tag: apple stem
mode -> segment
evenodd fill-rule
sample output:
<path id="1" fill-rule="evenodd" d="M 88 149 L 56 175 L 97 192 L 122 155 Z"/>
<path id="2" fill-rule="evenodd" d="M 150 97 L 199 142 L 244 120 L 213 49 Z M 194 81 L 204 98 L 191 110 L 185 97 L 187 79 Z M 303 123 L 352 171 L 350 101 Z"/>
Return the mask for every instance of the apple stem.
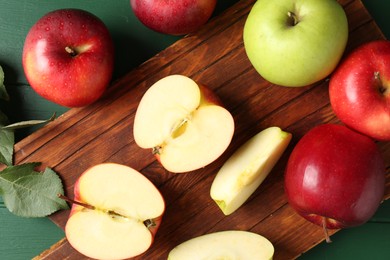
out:
<path id="1" fill-rule="evenodd" d="M 73 57 L 77 56 L 77 52 L 72 48 L 68 46 L 66 46 L 65 49 L 66 52 L 70 54 L 71 57 Z"/>
<path id="2" fill-rule="evenodd" d="M 67 197 L 62 194 L 58 193 L 60 194 L 57 194 L 58 197 L 70 203 L 74 204 L 79 205 L 88 209 L 95 210 L 95 207 L 91 205 L 74 200 Z M 156 222 L 152 219 L 148 219 L 142 222 L 148 228 L 150 228 L 156 226 Z M 109 215 L 126 218 L 126 217 L 112 210 L 111 210 L 107 212 Z"/>
<path id="3" fill-rule="evenodd" d="M 297 15 L 293 12 L 290 12 L 290 10 L 287 14 L 290 19 L 289 18 L 289 22 L 291 26 L 294 26 L 299 23 Z"/>
<path id="4" fill-rule="evenodd" d="M 154 220 L 152 219 L 148 219 L 143 222 L 146 227 L 149 228 L 156 226 L 156 224 Z"/>
<path id="5" fill-rule="evenodd" d="M 160 154 L 161 146 L 157 146 L 152 148 L 152 153 L 153 155 Z"/>
<path id="6" fill-rule="evenodd" d="M 379 71 L 375 71 L 374 74 L 375 81 L 376 80 L 380 80 L 380 75 Z"/>
<path id="7" fill-rule="evenodd" d="M 322 226 L 324 231 L 326 243 L 330 243 L 332 242 L 328 233 L 328 230 L 326 226 L 326 219 L 324 216 L 322 219 Z"/>
<path id="8" fill-rule="evenodd" d="M 380 94 L 382 94 L 382 95 L 386 93 L 387 88 L 383 85 L 380 75 L 380 73 L 381 72 L 378 71 L 374 72 L 374 77 L 375 81 L 377 81 L 379 86 L 378 89 Z"/>
<path id="9" fill-rule="evenodd" d="M 88 204 L 77 201 L 69 198 L 61 194 L 57 194 L 58 197 L 70 203 L 82 206 L 88 209 L 94 210 L 95 208 L 95 207 Z"/>

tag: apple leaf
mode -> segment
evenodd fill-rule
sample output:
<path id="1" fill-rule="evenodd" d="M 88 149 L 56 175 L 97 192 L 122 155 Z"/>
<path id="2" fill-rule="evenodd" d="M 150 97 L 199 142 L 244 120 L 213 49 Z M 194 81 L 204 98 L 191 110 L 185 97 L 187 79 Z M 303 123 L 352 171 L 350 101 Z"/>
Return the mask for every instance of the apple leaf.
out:
<path id="1" fill-rule="evenodd" d="M 0 111 L 0 163 L 10 166 L 13 162 L 14 140 L 14 132 L 10 130 L 4 129 L 3 130 L 3 126 L 7 124 L 8 120 L 6 116 Z"/>
<path id="2" fill-rule="evenodd" d="M 11 165 L 12 165 L 13 159 L 14 134 L 13 132 L 6 129 L 1 128 L 7 124 L 8 124 L 8 119 L 6 115 L 0 111 L 0 164 Z M 7 100 L 9 100 L 9 97 L 5 87 L 3 83 L 4 83 L 4 73 L 2 68 L 0 65 L 0 99 Z"/>
<path id="3" fill-rule="evenodd" d="M 4 130 L 13 130 L 21 128 L 33 126 L 35 125 L 47 123 L 54 120 L 56 116 L 56 113 L 54 113 L 49 119 L 45 120 L 30 120 L 18 122 L 16 123 L 1 127 Z"/>
<path id="4" fill-rule="evenodd" d="M 4 204 L 10 212 L 16 215 L 24 217 L 42 217 L 47 216 L 61 209 L 67 209 L 69 208 L 66 202 L 58 197 L 57 194 L 63 194 L 63 188 L 61 180 L 57 174 L 51 168 L 46 168 L 44 172 L 38 172 L 33 169 L 40 163 L 29 163 L 15 166 L 10 166 L 0 172 L 0 193 L 3 197 Z"/>
<path id="5" fill-rule="evenodd" d="M 15 139 L 14 134 L 14 130 L 19 128 L 32 126 L 38 124 L 46 123 L 55 119 L 55 113 L 49 120 L 31 120 L 10 124 L 6 115 L 0 111 L 0 167 L 6 166 L 6 168 L 0 171 L 0 194 L 3 198 L 4 204 L 10 212 L 16 215 L 26 217 L 43 217 L 49 215 L 58 210 L 68 208 L 67 202 L 59 198 L 57 194 L 63 194 L 63 188 L 61 180 L 57 174 L 51 168 L 46 168 L 44 172 L 40 172 L 33 170 L 41 163 L 27 163 L 15 166 L 13 164 L 13 158 Z M 4 79 L 4 73 L 0 65 L 0 99 L 9 100 L 8 94 L 3 83 Z"/>
<path id="6" fill-rule="evenodd" d="M 0 65 L 0 99 L 7 100 L 9 100 L 9 97 L 4 84 L 4 73 L 2 68 Z"/>
<path id="7" fill-rule="evenodd" d="M 18 178 L 32 173 L 35 174 L 35 173 L 40 174 L 39 172 L 34 171 L 35 168 L 41 164 L 42 163 L 36 162 L 32 163 L 27 163 L 17 166 L 9 166 L 0 172 L 0 176 L 2 176 L 4 174 L 9 174 L 13 176 L 10 176 L 9 180 L 15 180 Z"/>

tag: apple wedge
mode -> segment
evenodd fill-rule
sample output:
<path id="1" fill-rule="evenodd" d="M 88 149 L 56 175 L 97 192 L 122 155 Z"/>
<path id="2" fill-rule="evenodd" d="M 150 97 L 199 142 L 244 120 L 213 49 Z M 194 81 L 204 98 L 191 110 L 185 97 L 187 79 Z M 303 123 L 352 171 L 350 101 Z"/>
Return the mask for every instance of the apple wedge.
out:
<path id="1" fill-rule="evenodd" d="M 218 259 L 245 259 L 268 260 L 273 259 L 274 248 L 271 242 L 264 237 L 255 233 L 247 231 L 230 230 L 226 231 L 221 231 L 200 236 L 186 241 L 177 246 L 170 251 L 168 256 L 168 260 L 179 260 Z"/>
<path id="2" fill-rule="evenodd" d="M 218 98 L 211 90 L 187 77 L 182 75 L 171 75 L 159 80 L 148 89 L 140 101 L 135 115 L 133 132 L 135 141 L 140 148 L 151 149 L 166 170 L 177 173 L 192 171 L 204 167 L 218 158 L 227 148 L 231 141 L 234 131 L 234 121 L 230 112 L 223 107 Z"/>
<path id="3" fill-rule="evenodd" d="M 279 159 L 290 142 L 292 135 L 282 130 L 278 127 L 270 127 L 265 129 L 250 139 L 243 145 L 226 161 L 217 174 L 212 184 L 210 192 L 211 197 L 217 204 L 225 215 L 231 214 L 241 206 L 259 186 L 267 176 Z"/>
<path id="4" fill-rule="evenodd" d="M 105 163 L 91 167 L 80 176 L 75 185 L 73 205 L 65 229 L 66 236 L 71 246 L 85 256 L 98 259 L 124 259 L 136 256 L 143 253 L 151 246 L 154 237 L 161 222 L 165 206 L 164 200 L 157 188 L 143 175 L 130 167 L 113 163 Z"/>

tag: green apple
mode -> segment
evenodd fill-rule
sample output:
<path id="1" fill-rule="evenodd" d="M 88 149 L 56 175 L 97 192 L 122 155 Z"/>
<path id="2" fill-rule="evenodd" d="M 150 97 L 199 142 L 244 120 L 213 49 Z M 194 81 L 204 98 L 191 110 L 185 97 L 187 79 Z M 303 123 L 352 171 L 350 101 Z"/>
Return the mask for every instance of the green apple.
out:
<path id="1" fill-rule="evenodd" d="M 208 234 L 191 239 L 182 243 L 171 250 L 168 256 L 168 260 L 180 260 L 184 259 L 188 260 L 209 259 L 221 260 L 224 259 L 247 259 L 268 260 L 273 258 L 274 248 L 271 242 L 264 237 L 255 233 L 247 231 L 229 230 L 225 231 L 221 231 Z"/>
<path id="2" fill-rule="evenodd" d="M 348 21 L 343 7 L 335 0 L 258 0 L 254 5 L 247 18 L 244 28 L 243 37 L 245 49 L 250 62 L 262 77 L 271 83 L 284 86 L 297 87 L 305 86 L 326 78 L 335 68 L 343 55 L 348 39 Z"/>
<path id="3" fill-rule="evenodd" d="M 287 147 L 291 139 L 292 135 L 282 130 L 278 127 L 270 127 L 265 129 L 250 139 L 243 145 L 226 161 L 217 174 L 212 184 L 210 193 L 211 197 L 218 205 L 224 214 L 228 215 L 232 213 L 240 207 L 260 185 L 270 172 L 281 156 Z"/>

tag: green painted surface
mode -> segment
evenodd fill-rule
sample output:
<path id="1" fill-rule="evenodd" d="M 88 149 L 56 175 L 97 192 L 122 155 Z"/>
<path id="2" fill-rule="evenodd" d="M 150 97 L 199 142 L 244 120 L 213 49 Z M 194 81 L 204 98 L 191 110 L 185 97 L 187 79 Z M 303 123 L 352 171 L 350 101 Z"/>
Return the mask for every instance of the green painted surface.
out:
<path id="1" fill-rule="evenodd" d="M 25 218 L 17 217 L 8 212 L 8 210 L 0 203 L 0 259 L 7 260 L 17 260 L 30 259 L 39 254 L 64 237 L 64 232 L 48 219 L 46 218 Z"/>
<path id="2" fill-rule="evenodd" d="M 0 107 L 5 112 L 13 122 L 31 119 L 42 119 L 50 117 L 54 111 L 60 114 L 68 110 L 44 100 L 35 94 L 26 83 L 21 64 L 21 57 L 24 38 L 32 24 L 46 12 L 61 8 L 80 8 L 90 11 L 98 16 L 106 23 L 113 37 L 116 49 L 116 59 L 114 79 L 121 76 L 168 46 L 180 38 L 160 34 L 145 28 L 133 15 L 128 0 L 117 0 L 113 1 L 101 0 L 44 0 L 40 1 L 24 0 L 0 2 L 0 64 L 4 68 L 6 77 L 5 83 L 13 101 Z M 333 243 L 329 244 L 323 243 L 303 255 L 301 259 L 390 259 L 390 200 L 382 205 L 374 217 L 366 224 L 360 227 L 341 231 L 332 236 Z M 30 259 L 49 247 L 65 236 L 63 231 L 46 218 L 34 219 L 29 219 L 17 217 L 8 212 L 0 199 L 0 258 L 5 260 Z M 364 0 L 363 2 L 371 13 L 384 33 L 390 37 L 390 23 L 387 16 L 390 9 L 390 1 L 376 0 Z M 218 4 L 216 14 L 221 12 L 239 0 L 220 0 Z M 33 128 L 28 130 L 16 132 L 18 140 L 37 129 Z"/>

